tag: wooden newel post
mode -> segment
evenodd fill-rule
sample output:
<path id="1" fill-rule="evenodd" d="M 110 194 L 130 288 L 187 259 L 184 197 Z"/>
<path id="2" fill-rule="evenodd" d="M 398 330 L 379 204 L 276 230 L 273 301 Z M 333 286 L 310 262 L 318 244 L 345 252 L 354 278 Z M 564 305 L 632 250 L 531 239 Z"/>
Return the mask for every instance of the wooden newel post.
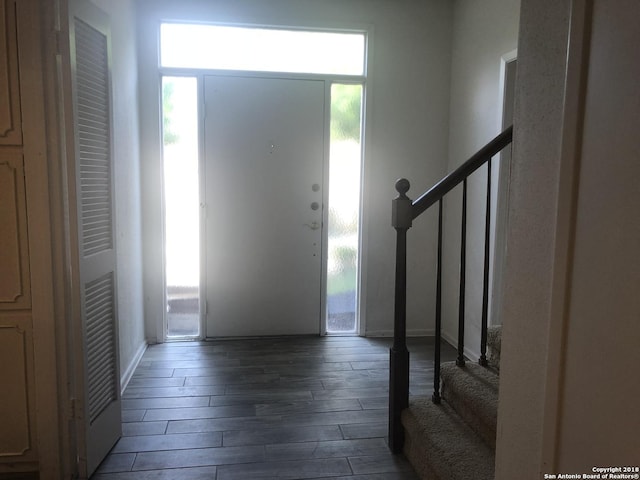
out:
<path id="1" fill-rule="evenodd" d="M 394 338 L 393 345 L 390 351 L 389 409 L 389 447 L 393 453 L 402 453 L 404 440 L 404 432 L 401 422 L 401 412 L 408 407 L 409 379 L 409 354 L 406 344 L 406 232 L 412 225 L 412 200 L 406 196 L 410 186 L 409 180 L 401 179 L 396 182 L 395 186 L 399 196 L 392 201 L 392 226 L 396 229 L 397 235 L 396 259 L 395 296 L 394 325 Z"/>

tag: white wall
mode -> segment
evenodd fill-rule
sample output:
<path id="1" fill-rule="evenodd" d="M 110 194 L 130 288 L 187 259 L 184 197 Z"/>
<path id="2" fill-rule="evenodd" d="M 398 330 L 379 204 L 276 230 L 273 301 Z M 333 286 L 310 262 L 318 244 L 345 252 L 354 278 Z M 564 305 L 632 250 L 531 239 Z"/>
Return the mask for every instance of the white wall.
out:
<path id="1" fill-rule="evenodd" d="M 471 0 L 456 0 L 454 7 L 448 170 L 451 172 L 502 131 L 501 58 L 517 48 L 520 0 L 494 0 L 479 2 Z M 471 357 L 479 355 L 483 275 L 486 190 L 486 166 L 469 178 L 468 191 L 467 230 L 466 307 L 465 344 Z M 445 233 L 443 241 L 443 334 L 457 344 L 462 190 L 461 185 L 447 196 L 445 202 Z M 492 172 L 493 206 L 496 201 L 498 171 L 499 163 L 494 160 Z"/>
<path id="2" fill-rule="evenodd" d="M 640 201 L 640 137 L 636 134 L 640 120 L 640 58 L 637 54 L 640 36 L 637 20 L 640 16 L 640 3 L 633 0 L 608 1 L 596 0 L 594 4 L 580 152 L 576 174 L 576 211 L 573 219 L 574 233 L 564 325 L 566 338 L 561 361 L 562 379 L 557 430 L 556 467 L 558 471 L 590 472 L 591 466 L 637 466 L 640 450 L 638 431 L 640 424 L 638 366 L 640 362 L 640 254 L 640 217 L 637 212 Z"/>
<path id="3" fill-rule="evenodd" d="M 544 473 L 591 473 L 592 467 L 637 465 L 640 384 L 637 380 L 637 366 L 640 361 L 640 302 L 637 295 L 640 282 L 640 223 L 634 209 L 640 202 L 640 142 L 636 131 L 640 116 L 640 95 L 637 88 L 640 64 L 636 51 L 640 36 L 636 21 L 640 7 L 634 0 L 594 1 L 593 22 L 584 9 L 588 2 L 523 0 L 519 51 L 520 57 L 516 107 L 516 126 L 511 191 L 504 313 L 510 317 L 503 332 L 496 466 L 496 479 L 540 479 Z"/>
<path id="4" fill-rule="evenodd" d="M 95 4 L 109 15 L 111 30 L 112 69 L 114 161 L 116 213 L 117 273 L 120 361 L 121 377 L 131 373 L 131 368 L 145 347 L 142 272 L 142 249 L 139 134 L 137 66 L 135 12 L 132 0 L 92 0 Z"/>
<path id="5" fill-rule="evenodd" d="M 414 185 L 409 194 L 422 192 L 445 172 L 448 146 L 451 17 L 450 2 L 442 0 L 419 2 L 409 1 L 355 0 L 347 2 L 332 0 L 322 2 L 281 0 L 276 1 L 244 0 L 231 3 L 219 1 L 189 1 L 179 2 L 143 0 L 139 4 L 140 20 L 140 60 L 143 168 L 145 257 L 145 306 L 147 334 L 150 339 L 162 341 L 162 257 L 161 190 L 158 111 L 157 26 L 158 19 L 173 19 L 292 26 L 371 28 L 372 47 L 369 63 L 366 146 L 363 217 L 363 296 L 362 317 L 366 319 L 367 334 L 392 334 L 395 236 L 390 224 L 391 199 L 395 196 L 394 183 L 400 177 L 409 177 Z M 435 263 L 435 237 L 425 235 L 429 221 L 422 221 L 412 230 L 410 244 L 418 255 L 409 270 L 408 329 L 414 333 L 431 331 L 435 281 L 425 268 Z"/>
<path id="6" fill-rule="evenodd" d="M 557 242 L 563 240 L 562 223 L 558 223 L 559 205 L 561 200 L 560 181 L 563 118 L 562 114 L 565 82 L 570 0 L 522 0 L 518 52 L 519 58 L 514 119 L 514 140 L 510 184 L 503 315 L 509 318 L 503 329 L 496 457 L 496 479 L 540 479 L 545 448 L 553 449 L 552 440 L 543 438 L 543 426 L 545 422 L 545 404 L 548 387 L 550 344 L 553 339 L 550 335 L 555 263 L 561 259 L 555 257 L 554 249 Z"/>

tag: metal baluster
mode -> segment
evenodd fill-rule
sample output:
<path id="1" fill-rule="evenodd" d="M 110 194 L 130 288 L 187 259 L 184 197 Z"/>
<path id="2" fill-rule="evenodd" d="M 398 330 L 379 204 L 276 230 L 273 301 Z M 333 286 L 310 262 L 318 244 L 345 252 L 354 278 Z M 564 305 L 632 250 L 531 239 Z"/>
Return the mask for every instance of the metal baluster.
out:
<path id="1" fill-rule="evenodd" d="M 459 306 L 458 339 L 458 356 L 456 360 L 456 364 L 462 367 L 465 365 L 464 354 L 464 331 L 465 309 L 465 293 L 466 271 L 466 227 L 467 205 L 467 179 L 465 178 L 463 182 L 462 215 L 461 248 L 460 275 Z"/>
<path id="2" fill-rule="evenodd" d="M 440 388 L 441 338 L 441 322 L 442 286 L 442 227 L 443 205 L 443 200 L 440 198 L 438 208 L 438 236 L 437 259 L 437 272 L 436 295 L 436 308 L 435 331 L 435 344 L 434 349 L 435 353 L 434 366 L 434 392 L 432 398 L 433 403 L 437 404 L 441 403 Z"/>
<path id="3" fill-rule="evenodd" d="M 490 253 L 490 233 L 491 211 L 491 158 L 489 158 L 487 165 L 487 183 L 486 206 L 485 231 L 484 260 L 483 285 L 483 296 L 481 324 L 481 354 L 479 360 L 479 364 L 483 366 L 487 366 L 487 360 L 486 356 L 487 342 L 488 312 L 489 269 Z"/>

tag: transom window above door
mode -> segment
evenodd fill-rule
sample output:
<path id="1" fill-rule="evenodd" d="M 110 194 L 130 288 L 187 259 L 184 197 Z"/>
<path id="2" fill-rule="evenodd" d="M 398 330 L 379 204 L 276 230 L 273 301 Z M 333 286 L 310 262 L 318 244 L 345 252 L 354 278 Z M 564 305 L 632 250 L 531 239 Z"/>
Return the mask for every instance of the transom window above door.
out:
<path id="1" fill-rule="evenodd" d="M 163 23 L 160 28 L 161 54 L 160 63 L 163 68 L 178 68 L 303 73 L 331 75 L 365 76 L 365 62 L 366 34 L 356 32 L 329 32 L 306 30 L 288 30 L 269 28 L 239 27 L 197 24 Z"/>

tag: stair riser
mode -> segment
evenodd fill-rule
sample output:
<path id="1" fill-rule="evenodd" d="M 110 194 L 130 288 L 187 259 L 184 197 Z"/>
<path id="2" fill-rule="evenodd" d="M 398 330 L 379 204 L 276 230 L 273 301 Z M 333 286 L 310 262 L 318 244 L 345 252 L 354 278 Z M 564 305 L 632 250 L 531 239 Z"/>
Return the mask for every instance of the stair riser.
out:
<path id="1" fill-rule="evenodd" d="M 424 447 L 420 448 L 419 442 L 414 442 L 411 435 L 405 435 L 404 455 L 411 464 L 421 480 L 442 480 L 433 470 L 425 459 L 426 459 L 425 451 Z"/>
<path id="2" fill-rule="evenodd" d="M 478 409 L 463 399 L 452 390 L 443 385 L 442 390 L 442 396 L 456 411 L 473 430 L 482 438 L 484 442 L 494 450 L 496 445 L 496 419 L 490 413 L 484 412 L 478 415 Z"/>
<path id="3" fill-rule="evenodd" d="M 442 384 L 442 397 L 458 414 L 485 442 L 489 446 L 495 450 L 496 428 L 497 422 L 498 378 L 496 374 L 478 365 L 469 363 L 464 368 L 449 363 L 443 364 L 441 372 Z"/>
<path id="4" fill-rule="evenodd" d="M 405 440 L 404 453 L 422 480 L 494 480 L 494 453 L 451 407 L 444 402 L 440 405 L 434 405 L 428 398 L 412 401 L 409 409 L 405 410 L 402 415 L 402 422 L 405 429 Z"/>

